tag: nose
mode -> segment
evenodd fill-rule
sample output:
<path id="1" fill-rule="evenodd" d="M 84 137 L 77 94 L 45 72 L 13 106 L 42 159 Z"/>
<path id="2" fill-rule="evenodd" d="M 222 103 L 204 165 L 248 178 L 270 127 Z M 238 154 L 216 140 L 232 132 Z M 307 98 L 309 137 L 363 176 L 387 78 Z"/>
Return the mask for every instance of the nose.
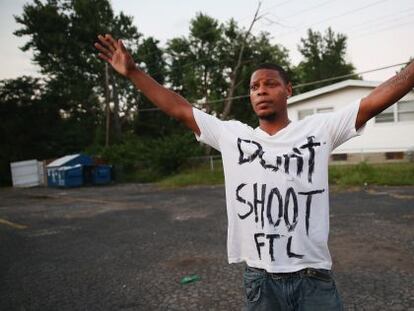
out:
<path id="1" fill-rule="evenodd" d="M 257 88 L 257 92 L 256 95 L 259 96 L 268 95 L 267 92 L 266 87 L 264 85 L 260 85 L 258 89 Z"/>

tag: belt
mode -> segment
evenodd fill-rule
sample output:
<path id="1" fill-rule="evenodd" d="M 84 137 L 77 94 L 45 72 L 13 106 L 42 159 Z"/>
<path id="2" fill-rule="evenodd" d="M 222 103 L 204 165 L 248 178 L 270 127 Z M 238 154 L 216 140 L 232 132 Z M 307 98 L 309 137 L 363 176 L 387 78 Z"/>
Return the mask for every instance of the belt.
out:
<path id="1" fill-rule="evenodd" d="M 263 273 L 273 278 L 277 279 L 295 277 L 308 277 L 317 279 L 328 282 L 332 280 L 331 270 L 320 269 L 310 268 L 305 268 L 301 270 L 293 272 L 279 273 L 274 273 L 268 272 L 264 269 L 254 267 L 246 266 L 251 270 Z"/>

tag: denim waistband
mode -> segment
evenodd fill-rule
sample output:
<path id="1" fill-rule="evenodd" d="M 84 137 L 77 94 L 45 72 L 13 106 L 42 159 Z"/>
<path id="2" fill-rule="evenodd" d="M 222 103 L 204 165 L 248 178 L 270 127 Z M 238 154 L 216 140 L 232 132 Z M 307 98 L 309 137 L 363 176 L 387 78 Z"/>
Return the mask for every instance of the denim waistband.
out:
<path id="1" fill-rule="evenodd" d="M 253 272 L 256 272 L 264 274 L 275 279 L 287 278 L 296 277 L 309 277 L 319 279 L 324 281 L 328 281 L 332 280 L 332 274 L 331 270 L 311 268 L 305 268 L 298 271 L 293 272 L 289 272 L 277 273 L 267 272 L 265 269 L 247 266 L 246 268 Z"/>

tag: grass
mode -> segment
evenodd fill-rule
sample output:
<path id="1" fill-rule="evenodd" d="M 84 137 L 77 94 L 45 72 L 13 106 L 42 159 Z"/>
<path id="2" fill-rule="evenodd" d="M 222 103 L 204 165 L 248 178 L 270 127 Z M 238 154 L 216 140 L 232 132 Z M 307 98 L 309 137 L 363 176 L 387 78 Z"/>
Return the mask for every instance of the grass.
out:
<path id="1" fill-rule="evenodd" d="M 333 165 L 329 167 L 329 180 L 331 185 L 336 185 L 340 187 L 372 185 L 387 185 L 391 186 L 410 185 L 414 185 L 414 163 L 398 163 L 368 164 L 364 162 L 356 165 Z M 193 185 L 215 185 L 224 183 L 223 170 L 220 168 L 212 171 L 207 167 L 203 166 L 198 168 L 191 169 L 187 169 L 177 174 L 162 179 L 158 184 L 162 187 L 172 188 L 173 187 L 181 187 Z"/>
<path id="2" fill-rule="evenodd" d="M 414 163 L 395 163 L 373 164 L 368 164 L 364 162 L 356 165 L 340 165 L 330 166 L 329 175 L 330 184 L 342 186 L 352 186 L 375 185 L 387 185 L 391 186 L 408 185 L 414 185 Z"/>
<path id="3" fill-rule="evenodd" d="M 207 167 L 195 168 L 197 169 L 186 170 L 175 175 L 167 177 L 161 180 L 158 184 L 159 186 L 168 188 L 177 187 L 181 187 L 193 185 L 216 185 L 224 183 L 224 177 L 222 168 L 217 168 L 213 171 Z"/>

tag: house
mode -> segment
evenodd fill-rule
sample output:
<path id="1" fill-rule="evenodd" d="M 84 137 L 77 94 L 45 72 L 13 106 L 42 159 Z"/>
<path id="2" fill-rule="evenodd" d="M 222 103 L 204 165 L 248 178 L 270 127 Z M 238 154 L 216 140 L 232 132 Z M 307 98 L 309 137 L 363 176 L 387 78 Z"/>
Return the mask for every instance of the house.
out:
<path id="1" fill-rule="evenodd" d="M 347 162 L 358 162 L 362 161 L 373 162 L 402 161 L 412 161 L 414 149 L 414 92 L 413 90 L 395 104 L 367 122 L 363 135 L 353 138 L 334 150 L 331 157 L 331 161 L 340 163 Z M 357 80 L 348 80 L 337 83 L 304 93 L 291 97 L 288 101 L 288 115 L 291 120 L 300 120 L 315 113 L 325 113 L 339 110 L 354 101 L 366 96 L 377 86 L 382 82 L 377 82 Z"/>

